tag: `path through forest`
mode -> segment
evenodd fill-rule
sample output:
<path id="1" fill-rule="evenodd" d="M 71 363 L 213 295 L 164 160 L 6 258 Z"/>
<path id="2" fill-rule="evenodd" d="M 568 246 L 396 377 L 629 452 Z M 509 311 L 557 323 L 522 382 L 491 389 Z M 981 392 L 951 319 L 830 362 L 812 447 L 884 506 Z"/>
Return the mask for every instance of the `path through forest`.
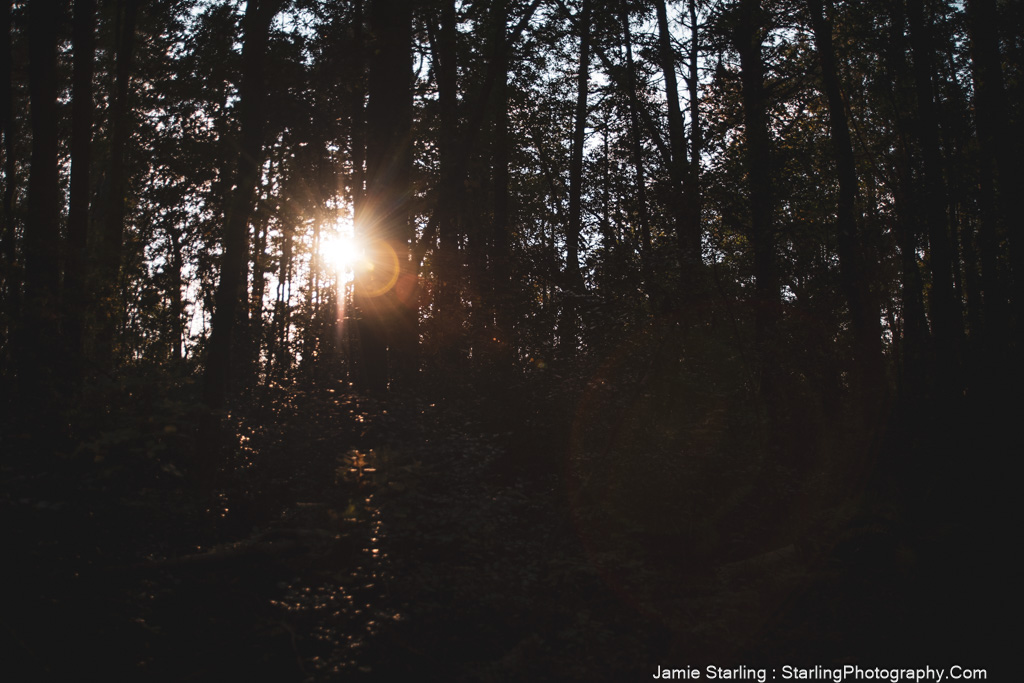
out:
<path id="1" fill-rule="evenodd" d="M 355 426 L 347 435 L 322 432 L 302 450 L 309 471 L 295 474 L 302 494 L 282 515 L 299 529 L 313 529 L 333 547 L 339 538 L 348 541 L 348 555 L 324 548 L 287 584 L 283 598 L 274 600 L 298 638 L 299 658 L 306 674 L 315 680 L 334 680 L 339 673 L 369 680 L 398 680 L 405 676 L 434 680 L 574 680 L 596 676 L 609 680 L 647 669 L 667 642 L 667 631 L 625 608 L 575 536 L 556 476 L 546 481 L 511 474 L 503 461 L 508 434 L 483 434 L 463 411 L 433 404 L 411 404 L 393 410 L 344 395 L 320 395 L 336 418 L 323 423 Z M 295 437 L 283 440 L 294 448 Z"/>
<path id="2" fill-rule="evenodd" d="M 231 477 L 216 492 L 199 495 L 165 459 L 140 457 L 138 444 L 83 463 L 77 475 L 14 472 L 2 502 L 12 523 L 5 544 L 16 558 L 4 625 L 18 647 L 11 667 L 56 679 L 94 670 L 148 680 L 390 681 L 395 680 L 493 681 L 642 680 L 664 666 L 769 665 L 782 662 L 838 663 L 852 658 L 916 662 L 944 638 L 951 651 L 966 652 L 960 631 L 939 629 L 941 616 L 983 597 L 984 586 L 962 586 L 958 604 L 930 599 L 961 567 L 934 564 L 926 554 L 948 542 L 948 534 L 929 546 L 879 514 L 837 512 L 791 543 L 738 553 L 701 551 L 699 537 L 675 530 L 659 534 L 632 522 L 609 519 L 610 501 L 575 489 L 560 436 L 496 431 L 463 405 L 392 399 L 383 403 L 352 395 L 341 384 L 304 390 L 280 388 L 252 398 L 248 411 L 232 420 L 238 436 Z M 904 634 L 927 633 L 916 654 Z"/>

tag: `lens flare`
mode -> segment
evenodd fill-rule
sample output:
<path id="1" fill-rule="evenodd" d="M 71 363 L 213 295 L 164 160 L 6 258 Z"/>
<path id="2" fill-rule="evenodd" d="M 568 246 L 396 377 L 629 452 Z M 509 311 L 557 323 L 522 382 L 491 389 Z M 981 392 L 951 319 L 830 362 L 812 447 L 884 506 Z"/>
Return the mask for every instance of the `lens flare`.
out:
<path id="1" fill-rule="evenodd" d="M 365 296 L 378 297 L 391 290 L 397 284 L 400 273 L 400 265 L 398 256 L 393 247 L 384 241 L 374 241 L 371 245 L 364 249 L 361 260 L 357 265 L 357 282 Z"/>

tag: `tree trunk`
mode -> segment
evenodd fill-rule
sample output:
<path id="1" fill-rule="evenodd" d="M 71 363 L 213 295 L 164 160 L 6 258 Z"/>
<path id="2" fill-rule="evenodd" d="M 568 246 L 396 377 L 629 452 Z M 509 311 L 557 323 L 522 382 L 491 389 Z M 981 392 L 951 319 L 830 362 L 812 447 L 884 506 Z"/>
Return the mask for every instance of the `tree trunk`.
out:
<path id="1" fill-rule="evenodd" d="M 460 142 L 456 166 L 456 176 L 460 182 L 464 181 L 469 167 L 469 162 L 478 135 L 482 129 L 493 89 L 501 71 L 503 60 L 493 59 L 488 63 L 485 74 L 479 86 L 465 96 L 467 114 L 463 117 L 466 121 L 459 134 Z M 434 241 L 437 234 L 437 224 L 440 217 L 438 212 L 434 209 L 425 228 L 423 238 L 412 248 L 412 261 L 417 272 L 429 245 Z M 503 39 L 502 50 L 505 60 L 512 46 L 525 29 L 542 0 L 533 0 L 510 34 Z M 507 79 L 507 69 L 505 73 Z"/>
<path id="2" fill-rule="evenodd" d="M 1017 191 L 1009 189 L 1004 164 L 1000 164 L 1000 149 L 1007 148 L 1007 110 L 997 32 L 997 12 L 995 0 L 971 0 L 967 3 L 974 87 L 974 109 L 979 152 L 979 199 L 980 219 L 978 233 L 978 248 L 981 266 L 981 285 L 983 300 L 981 316 L 984 327 L 983 354 L 1000 356 L 1008 339 L 1009 310 L 1006 285 L 998 266 L 1001 236 L 1006 234 L 1009 225 L 1008 196 Z"/>
<path id="3" fill-rule="evenodd" d="M 445 0 L 441 8 L 440 25 L 436 43 L 435 71 L 438 90 L 439 118 L 439 199 L 437 207 L 439 247 L 436 260 L 435 321 L 441 364 L 450 367 L 456 362 L 462 342 L 460 331 L 462 323 L 461 298 L 461 269 L 459 212 L 461 204 L 460 179 L 457 175 L 458 131 L 456 40 L 456 12 L 453 0 Z"/>
<path id="4" fill-rule="evenodd" d="M 57 49 L 57 23 L 53 19 L 60 14 L 60 3 L 55 0 L 35 0 L 29 4 L 29 90 L 32 134 L 31 163 L 28 190 L 28 213 L 24 234 L 25 280 L 24 325 L 20 365 L 21 394 L 31 418 L 49 423 L 50 407 L 55 400 L 55 364 L 59 363 L 58 328 L 60 271 L 58 258 L 60 193 L 58 172 Z"/>
<path id="5" fill-rule="evenodd" d="M 170 282 L 168 286 L 168 291 L 170 315 L 170 327 L 169 334 L 172 346 L 168 359 L 173 363 L 178 364 L 184 359 L 184 346 L 185 336 L 184 321 L 185 307 L 183 295 L 183 262 L 181 238 L 178 232 L 178 226 L 174 226 L 168 231 L 169 243 L 169 251 L 168 255 L 170 272 Z"/>
<path id="6" fill-rule="evenodd" d="M 74 385 L 81 379 L 85 315 L 88 304 L 86 293 L 88 280 L 87 249 L 89 220 L 91 153 L 94 102 L 92 88 L 95 42 L 95 0 L 74 0 L 73 32 L 72 122 L 71 137 L 71 174 L 69 194 L 69 211 L 67 227 L 68 249 L 64 285 L 64 328 L 69 380 Z"/>
<path id="7" fill-rule="evenodd" d="M 674 53 L 667 15 L 666 0 L 660 0 L 655 4 L 659 31 L 659 51 L 665 85 L 668 115 L 669 146 L 671 151 L 671 160 L 669 169 L 673 187 L 673 195 L 670 200 L 676 220 L 676 229 L 681 267 L 683 294 L 688 295 L 696 280 L 697 269 L 701 262 L 701 236 L 693 211 L 693 202 L 686 151 L 687 145 L 679 94 Z"/>
<path id="8" fill-rule="evenodd" d="M 922 152 L 923 204 L 922 209 L 930 244 L 929 257 L 931 276 L 929 299 L 933 336 L 935 343 L 937 370 L 936 375 L 941 385 L 940 392 L 950 398 L 955 394 L 960 383 L 958 355 L 962 330 L 960 304 L 954 299 L 952 247 L 945 207 L 938 113 L 933 94 L 932 76 L 933 70 L 933 50 L 930 21 L 925 15 L 923 0 L 909 0 L 907 17 L 909 22 L 918 122 L 917 129 Z"/>
<path id="9" fill-rule="evenodd" d="M 291 363 L 288 347 L 288 332 L 290 324 L 290 302 L 294 237 L 293 217 L 290 213 L 282 229 L 283 234 L 278 276 L 278 282 L 275 301 L 273 340 L 269 343 L 271 360 L 268 378 L 275 377 L 279 380 L 286 375 Z"/>
<path id="10" fill-rule="evenodd" d="M 268 211 L 256 209 L 256 238 L 252 256 L 253 268 L 253 282 L 249 299 L 250 338 L 249 339 L 248 361 L 250 380 L 253 384 L 257 383 L 260 372 L 260 356 L 262 351 L 265 334 L 264 329 L 263 308 L 267 285 L 266 281 L 267 261 L 266 247 L 268 235 L 268 224 L 269 220 Z"/>
<path id="11" fill-rule="evenodd" d="M 353 221 L 357 231 L 363 220 L 366 176 L 365 172 L 366 132 L 365 101 L 366 97 L 364 51 L 365 50 L 363 4 L 362 0 L 355 0 L 353 7 L 351 59 L 354 72 L 349 80 L 352 84 L 349 105 L 351 112 L 350 153 L 352 168 L 352 187 Z M 348 77 L 343 73 L 342 78 Z"/>
<path id="12" fill-rule="evenodd" d="M 117 6 L 117 24 L 115 30 L 115 80 L 109 116 L 111 148 L 107 177 L 107 190 L 99 260 L 101 300 L 98 307 L 99 323 L 97 342 L 98 362 L 101 368 L 110 369 L 116 364 L 115 339 L 117 326 L 122 315 L 122 308 L 120 279 L 126 211 L 126 197 L 128 189 L 127 154 L 131 131 L 131 111 L 128 103 L 135 41 L 135 29 L 139 0 L 121 0 Z"/>
<path id="13" fill-rule="evenodd" d="M 302 349 L 299 372 L 306 380 L 316 381 L 320 343 L 319 324 L 320 294 L 319 273 L 322 267 L 320 253 L 320 239 L 321 227 L 318 220 L 313 225 L 312 244 L 310 248 L 310 280 L 305 290 L 305 303 L 306 319 L 304 323 L 302 341 Z"/>
<path id="14" fill-rule="evenodd" d="M 16 185 L 16 144 L 17 135 L 14 129 L 14 93 L 12 81 L 12 33 L 11 0 L 6 0 L 0 8 L 3 14 L 0 38 L 0 114 L 0 131 L 3 135 L 3 161 L 4 185 L 0 218 L 3 222 L 0 232 L 0 256 L 2 260 L 2 278 L 0 296 L 9 317 L 17 317 L 20 313 L 21 282 L 17 271 L 16 228 L 14 210 L 14 201 Z M 9 319 L 6 324 L 4 341 L 10 341 L 11 323 Z"/>
<path id="15" fill-rule="evenodd" d="M 204 401 L 208 408 L 217 410 L 224 407 L 228 393 L 234 332 L 242 290 L 247 278 L 248 256 L 248 224 L 253 211 L 255 194 L 262 164 L 266 101 L 264 75 L 269 26 L 280 5 L 280 0 L 249 0 L 243 21 L 244 41 L 242 53 L 242 73 L 238 107 L 240 140 L 234 187 L 226 211 L 220 276 L 211 325 L 211 334 L 204 378 Z"/>
<path id="16" fill-rule="evenodd" d="M 768 127 L 768 99 L 764 84 L 764 68 L 762 52 L 763 20 L 759 0 L 740 0 L 734 39 L 741 61 L 741 82 L 745 138 L 745 164 L 747 169 L 750 212 L 750 235 L 754 253 L 755 294 L 754 299 L 757 343 L 763 354 L 774 343 L 780 314 L 780 283 L 776 258 L 776 239 L 773 215 L 773 194 L 771 178 L 771 144 Z"/>
<path id="17" fill-rule="evenodd" d="M 365 232 L 364 226 L 367 216 L 365 209 L 366 175 L 366 60 L 364 16 L 364 4 L 362 0 L 356 0 L 353 4 L 351 54 L 352 74 L 342 74 L 342 80 L 347 79 L 352 85 L 348 102 L 351 111 L 350 154 L 352 166 L 351 191 L 354 234 L 361 237 Z M 355 369 L 361 360 L 354 357 L 352 340 L 359 335 L 350 323 L 357 319 L 354 305 L 350 306 L 351 301 L 347 299 L 343 302 L 342 317 L 338 322 L 336 335 L 342 343 L 349 380 L 357 379 Z M 339 296 L 354 298 L 352 288 L 344 292 L 339 292 Z M 355 288 L 353 282 L 349 287 Z"/>
<path id="18" fill-rule="evenodd" d="M 920 396 L 927 374 L 927 354 L 928 330 L 923 297 L 923 282 L 917 256 L 918 232 L 916 213 L 912 208 L 917 205 L 901 193 L 896 196 L 896 213 L 894 229 L 897 238 L 901 262 L 901 301 L 903 328 L 904 397 L 912 399 Z"/>
<path id="19" fill-rule="evenodd" d="M 860 196 L 853 149 L 832 41 L 832 24 L 825 16 L 822 0 L 807 0 L 821 70 L 822 86 L 828 108 L 830 137 L 836 162 L 839 190 L 837 213 L 838 249 L 840 264 L 840 283 L 849 310 L 854 339 L 855 359 L 858 369 L 860 388 L 865 407 L 877 405 L 878 392 L 883 388 L 884 376 L 879 306 L 869 286 L 867 249 L 860 233 L 858 206 Z"/>
<path id="20" fill-rule="evenodd" d="M 493 221 L 489 272 L 491 299 L 490 304 L 497 329 L 495 335 L 499 350 L 499 365 L 504 368 L 511 368 L 512 361 L 514 317 L 511 308 L 510 238 L 509 231 L 509 164 L 508 57 L 505 45 L 505 34 L 508 15 L 506 0 L 496 0 L 492 5 L 492 57 L 497 63 L 496 69 L 498 73 L 494 94 L 494 135 L 492 144 L 494 185 L 493 190 Z"/>
<path id="21" fill-rule="evenodd" d="M 784 372 L 781 361 L 779 332 L 781 317 L 781 288 L 776 252 L 776 228 L 774 222 L 774 201 L 771 175 L 773 151 L 768 126 L 768 96 L 764 82 L 765 70 L 762 51 L 765 31 L 764 15 L 759 0 L 739 0 L 732 39 L 740 57 L 740 74 L 745 143 L 744 156 L 747 178 L 750 218 L 749 237 L 753 251 L 754 291 L 751 299 L 754 309 L 755 371 L 759 380 L 759 391 L 766 418 L 766 442 L 768 450 L 774 459 L 789 465 L 799 464 L 801 454 L 788 447 L 800 444 L 783 389 Z"/>
<path id="22" fill-rule="evenodd" d="M 690 102 L 691 134 L 691 192 L 698 223 L 698 231 L 702 209 L 701 188 L 700 190 L 701 157 L 703 146 L 702 128 L 700 122 L 698 89 L 699 81 L 698 63 L 699 57 L 698 25 L 697 21 L 696 0 L 688 0 L 688 7 L 690 22 L 690 55 L 688 86 Z"/>
<path id="23" fill-rule="evenodd" d="M 576 298 L 583 292 L 583 281 L 579 263 L 579 244 L 582 222 L 583 160 L 588 108 L 590 48 L 590 0 L 583 0 L 581 15 L 577 27 L 580 33 L 579 67 L 577 74 L 577 93 L 574 120 L 574 129 L 569 172 L 569 213 L 566 228 L 566 261 L 564 287 L 565 297 L 560 326 L 560 354 L 563 359 L 569 359 L 574 356 L 578 347 L 578 328 Z"/>
<path id="24" fill-rule="evenodd" d="M 388 389 L 389 378 L 412 381 L 416 366 L 418 287 L 409 248 L 412 235 L 410 212 L 412 157 L 411 132 L 412 118 L 412 8 L 408 0 L 372 0 L 370 7 L 370 28 L 373 35 L 369 74 L 367 149 L 367 186 L 362 235 L 373 270 L 364 269 L 356 274 L 356 305 L 361 317 L 359 331 L 361 350 L 360 381 L 366 389 L 380 394 Z"/>
<path id="25" fill-rule="evenodd" d="M 602 193 L 600 231 L 602 238 L 602 245 L 608 258 L 613 264 L 616 259 L 617 244 L 618 240 L 611 221 L 611 158 L 609 146 L 609 130 L 605 126 L 602 131 Z"/>
<path id="26" fill-rule="evenodd" d="M 885 75 L 892 88 L 890 92 L 899 147 L 896 157 L 894 200 L 895 215 L 892 224 L 900 256 L 901 271 L 902 367 L 899 379 L 901 398 L 912 402 L 921 398 L 928 373 L 927 364 L 929 337 L 923 294 L 923 282 L 917 254 L 920 230 L 918 223 L 919 203 L 911 171 L 911 159 L 907 131 L 910 126 L 905 113 L 908 108 L 900 96 L 907 78 L 904 2 L 896 2 L 891 7 L 890 26 L 885 58 Z"/>
<path id="27" fill-rule="evenodd" d="M 641 267 L 645 284 L 650 286 L 650 261 L 652 245 L 649 214 L 645 189 L 646 183 L 642 151 L 641 132 L 638 114 L 639 106 L 636 82 L 636 71 L 633 56 L 631 31 L 627 3 L 623 0 L 621 7 L 621 17 L 626 59 L 626 83 L 629 105 L 630 151 L 636 189 L 636 209 L 633 213 L 639 226 L 641 241 Z"/>

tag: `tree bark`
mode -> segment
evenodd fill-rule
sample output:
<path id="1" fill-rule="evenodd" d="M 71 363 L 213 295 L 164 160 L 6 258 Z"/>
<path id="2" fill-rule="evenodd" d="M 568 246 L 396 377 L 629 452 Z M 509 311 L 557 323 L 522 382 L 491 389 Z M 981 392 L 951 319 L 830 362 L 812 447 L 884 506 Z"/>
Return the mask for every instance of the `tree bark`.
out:
<path id="1" fill-rule="evenodd" d="M 908 78 L 906 72 L 905 6 L 903 2 L 892 3 L 889 30 L 885 59 L 886 79 L 891 85 L 890 95 L 899 147 L 895 160 L 894 206 L 895 210 L 892 226 L 900 256 L 901 271 L 902 369 L 899 379 L 901 398 L 913 402 L 922 396 L 928 371 L 926 361 L 929 354 L 929 334 L 923 295 L 923 281 L 917 253 L 920 240 L 919 213 L 920 204 L 911 171 L 912 163 L 907 131 L 910 125 L 905 113 L 909 108 L 900 96 Z"/>
<path id="2" fill-rule="evenodd" d="M 578 347 L 578 328 L 576 298 L 583 292 L 583 281 L 579 261 L 579 243 L 582 226 L 583 161 L 588 109 L 589 82 L 591 5 L 589 0 L 584 0 L 577 28 L 580 34 L 579 63 L 577 74 L 577 91 L 574 118 L 574 128 L 569 171 L 569 205 L 566 229 L 566 263 L 563 287 L 565 295 L 560 324 L 559 353 L 564 360 L 574 356 Z"/>
<path id="3" fill-rule="evenodd" d="M 185 329 L 184 325 L 185 305 L 183 294 L 183 260 L 181 238 L 177 226 L 173 226 L 168 232 L 169 242 L 169 254 L 170 282 L 168 286 L 170 317 L 170 327 L 169 334 L 172 345 L 169 356 L 171 363 L 179 364 L 184 358 Z"/>
<path id="4" fill-rule="evenodd" d="M 412 157 L 412 8 L 408 0 L 372 0 L 369 21 L 373 39 L 369 71 L 367 150 L 367 186 L 362 235 L 373 270 L 364 269 L 356 274 L 355 298 L 360 317 L 359 333 L 362 356 L 359 377 L 365 389 L 378 393 L 387 391 L 390 378 L 411 382 L 416 369 L 418 286 L 409 247 L 412 235 L 410 212 Z"/>
<path id="5" fill-rule="evenodd" d="M 53 19 L 61 13 L 58 0 L 34 0 L 29 5 L 29 92 L 32 136 L 31 165 L 28 188 L 28 214 L 24 232 L 25 281 L 24 323 L 20 373 L 22 395 L 36 418 L 44 421 L 54 399 L 55 364 L 59 361 L 58 331 L 60 269 L 58 260 L 60 199 L 58 170 L 57 51 L 57 23 Z"/>
<path id="6" fill-rule="evenodd" d="M 89 303 L 86 297 L 88 276 L 87 250 L 91 183 L 91 156 L 94 101 L 92 89 L 95 43 L 95 0 L 75 0 L 73 22 L 73 65 L 72 88 L 71 173 L 69 193 L 69 212 L 67 225 L 68 247 L 64 284 L 64 315 L 65 351 L 68 361 L 68 378 L 73 385 L 80 380 L 83 370 L 83 350 L 86 310 Z"/>
<path id="7" fill-rule="evenodd" d="M 496 337 L 499 350 L 498 360 L 501 367 L 510 369 L 512 360 L 514 316 L 511 307 L 511 293 L 512 285 L 510 267 L 510 191 L 509 158 L 510 154 L 508 100 L 508 56 L 505 44 L 505 34 L 508 17 L 507 0 L 495 0 L 492 5 L 492 18 L 491 53 L 498 73 L 494 94 L 494 136 L 492 145 L 493 183 L 493 220 L 489 274 L 491 298 L 491 306 L 496 327 Z"/>
<path id="8" fill-rule="evenodd" d="M 930 19 L 926 17 L 923 0 L 908 0 L 907 15 L 909 24 L 918 119 L 917 130 L 922 152 L 923 204 L 922 209 L 930 244 L 929 257 L 931 276 L 929 304 L 936 353 L 937 377 L 942 385 L 940 391 L 948 396 L 954 395 L 961 381 L 959 374 L 959 352 L 962 327 L 960 306 L 954 296 L 952 247 L 945 207 L 938 113 L 933 93 L 932 77 L 934 61 Z"/>
<path id="9" fill-rule="evenodd" d="M 100 254 L 98 261 L 101 299 L 98 307 L 99 325 L 97 340 L 97 354 L 100 367 L 109 370 L 116 364 L 115 340 L 118 323 L 123 313 L 122 309 L 120 277 L 123 257 L 123 246 L 126 211 L 128 147 L 131 133 L 131 111 L 129 102 L 132 66 L 135 43 L 135 30 L 139 0 L 121 0 L 117 5 L 117 24 L 115 30 L 115 83 L 111 101 L 109 119 L 111 147 L 107 176 L 107 188 Z"/>
<path id="10" fill-rule="evenodd" d="M 267 259 L 266 249 L 269 217 L 268 211 L 256 209 L 256 238 L 252 253 L 253 271 L 253 281 L 249 299 L 250 336 L 247 362 L 250 381 L 255 385 L 260 373 L 260 357 L 265 337 L 263 311 L 267 285 L 266 281 Z"/>
<path id="11" fill-rule="evenodd" d="M 352 168 L 352 187 L 353 221 L 357 229 L 363 223 L 366 179 L 365 166 L 366 142 L 366 125 L 365 106 L 366 102 L 364 18 L 362 0 L 355 0 L 353 7 L 351 60 L 353 65 L 353 73 L 350 79 L 352 86 L 350 93 L 349 104 L 351 112 L 350 153 Z"/>
<path id="12" fill-rule="evenodd" d="M 701 192 L 700 188 L 701 156 L 703 148 L 703 136 L 700 121 L 698 88 L 699 82 L 699 73 L 698 68 L 699 54 L 698 27 L 696 5 L 696 0 L 688 0 L 688 9 L 690 21 L 690 55 L 688 86 L 690 102 L 691 136 L 691 188 L 695 210 L 699 222 L 701 214 Z"/>
<path id="13" fill-rule="evenodd" d="M 461 280 L 460 227 L 461 181 L 457 174 L 458 130 L 456 41 L 456 12 L 453 0 L 444 0 L 440 13 L 440 25 L 436 43 L 435 71 L 438 90 L 439 120 L 439 180 L 437 213 L 439 246 L 436 261 L 435 323 L 441 363 L 447 366 L 453 365 L 459 356 L 461 320 L 460 289 Z"/>
<path id="14" fill-rule="evenodd" d="M 3 160 L 4 186 L 0 216 L 3 223 L 0 233 L 0 256 L 3 260 L 3 278 L 0 293 L 9 316 L 17 317 L 20 313 L 21 282 L 17 270 L 16 228 L 14 209 L 14 201 L 16 186 L 16 133 L 14 129 L 14 93 L 12 79 L 12 1 L 8 0 L 0 6 L 3 16 L 0 38 L 0 131 L 3 135 Z M 9 339 L 11 329 L 9 320 L 4 330 L 5 338 Z"/>
<path id="15" fill-rule="evenodd" d="M 807 0 L 821 71 L 822 87 L 828 109 L 830 137 L 836 164 L 839 189 L 837 212 L 838 252 L 840 263 L 840 283 L 849 311 L 854 340 L 855 360 L 857 364 L 862 396 L 867 407 L 877 404 L 877 396 L 883 385 L 884 375 L 881 334 L 880 309 L 869 284 L 868 270 L 870 261 L 860 230 L 858 208 L 860 196 L 853 149 L 832 39 L 832 25 L 825 15 L 822 0 Z"/>
<path id="16" fill-rule="evenodd" d="M 456 177 L 463 182 L 469 169 L 469 161 L 478 135 L 483 127 L 485 117 L 488 112 L 487 106 L 501 70 L 502 60 L 492 58 L 489 62 L 483 79 L 478 87 L 465 97 L 467 114 L 464 118 L 466 122 L 459 133 L 460 143 L 456 166 Z M 424 237 L 414 246 L 412 259 L 417 272 L 428 247 L 436 238 L 439 215 L 435 207 L 424 230 Z M 502 49 L 505 58 L 526 27 L 542 0 L 533 0 L 509 35 L 503 38 Z"/>
<path id="17" fill-rule="evenodd" d="M 288 332 L 290 324 L 290 308 L 294 238 L 295 231 L 293 214 L 289 211 L 282 228 L 282 243 L 277 280 L 278 282 L 275 301 L 273 340 L 269 343 L 271 360 L 268 378 L 275 377 L 279 379 L 284 378 L 291 365 L 291 358 L 288 352 Z"/>
<path id="18" fill-rule="evenodd" d="M 270 22 L 280 7 L 280 0 L 248 0 L 243 21 L 244 42 L 242 53 L 242 74 L 239 92 L 238 113 L 240 137 L 234 187 L 226 209 L 221 269 L 211 326 L 211 334 L 204 378 L 204 402 L 209 409 L 218 410 L 224 406 L 228 395 L 233 341 L 242 289 L 246 281 L 249 252 L 248 245 L 248 225 L 254 206 L 255 194 L 262 164 L 266 106 L 265 63 Z"/>
<path id="19" fill-rule="evenodd" d="M 1007 143 L 1007 107 L 998 42 L 997 25 L 998 18 L 995 0 L 971 0 L 967 3 L 974 89 L 974 110 L 979 152 L 979 201 L 980 217 L 978 233 L 978 248 L 981 266 L 981 285 L 983 300 L 981 317 L 984 328 L 984 346 L 988 353 L 1001 354 L 1008 339 L 1009 309 L 1005 279 L 999 271 L 1000 236 L 1005 235 L 1010 227 L 1009 195 L 1016 192 L 1008 186 L 1008 167 L 1000 150 L 1012 148 Z"/>
<path id="20" fill-rule="evenodd" d="M 627 3 L 623 0 L 620 10 L 626 59 L 626 83 L 629 105 L 630 151 L 636 190 L 636 209 L 633 213 L 639 225 L 641 240 L 641 265 L 645 283 L 650 285 L 650 260 L 652 245 L 650 223 L 646 192 L 646 183 L 642 152 L 641 131 L 638 115 L 639 106 L 636 81 L 636 71 L 633 57 L 632 36 Z"/>
<path id="21" fill-rule="evenodd" d="M 672 154 L 669 169 L 673 187 L 673 195 L 670 199 L 676 219 L 676 230 L 681 266 L 683 294 L 687 295 L 695 282 L 696 271 L 701 262 L 701 237 L 698 224 L 694 221 L 693 201 L 687 157 L 687 143 L 679 95 L 674 53 L 667 15 L 666 0 L 659 0 L 655 5 L 659 31 L 659 48 L 661 65 L 665 82 L 668 118 L 669 146 Z"/>
<path id="22" fill-rule="evenodd" d="M 768 127 L 768 99 L 764 83 L 764 67 L 762 51 L 763 31 L 763 18 L 759 0 L 740 0 L 734 35 L 734 43 L 741 59 L 741 83 L 745 139 L 745 163 L 747 171 L 750 214 L 750 235 L 754 253 L 755 293 L 754 297 L 756 337 L 762 353 L 771 347 L 775 340 L 780 313 L 780 282 L 776 260 L 776 239 L 773 215 L 773 192 L 771 178 L 771 161 L 772 149 Z"/>

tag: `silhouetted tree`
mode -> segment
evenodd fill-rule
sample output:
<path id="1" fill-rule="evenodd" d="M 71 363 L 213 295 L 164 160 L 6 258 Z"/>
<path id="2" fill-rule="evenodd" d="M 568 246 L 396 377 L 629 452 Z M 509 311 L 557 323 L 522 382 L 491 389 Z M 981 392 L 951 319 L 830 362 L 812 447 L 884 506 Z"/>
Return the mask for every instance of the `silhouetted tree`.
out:
<path id="1" fill-rule="evenodd" d="M 855 353 L 861 385 L 867 407 L 875 406 L 884 381 L 881 328 L 879 308 L 870 286 L 869 249 L 861 235 L 859 212 L 859 189 L 854 153 L 832 40 L 832 24 L 826 16 L 821 0 L 808 0 L 807 4 L 821 71 L 821 82 L 828 109 L 830 138 L 836 163 L 839 193 L 836 217 L 837 227 L 837 250 L 840 262 L 841 285 L 850 315 L 855 341 Z"/>
<path id="2" fill-rule="evenodd" d="M 59 257 L 60 231 L 60 198 L 58 164 L 58 98 L 57 54 L 59 22 L 54 19 L 60 17 L 62 8 L 59 0 L 34 0 L 28 5 L 29 85 L 32 142 L 28 194 L 28 211 L 24 232 L 24 308 L 22 338 L 20 349 L 20 395 L 31 419 L 46 425 L 55 423 L 52 412 L 55 401 L 56 363 L 59 357 L 60 272 Z"/>
<path id="3" fill-rule="evenodd" d="M 253 209 L 255 193 L 263 160 L 263 134 L 267 104 L 264 77 L 269 25 L 283 4 L 283 0 L 264 0 L 247 2 L 243 23 L 242 79 L 239 91 L 238 114 L 239 134 L 238 153 L 233 190 L 224 214 L 223 254 L 204 380 L 204 401 L 210 409 L 219 409 L 224 405 L 229 385 L 233 338 L 249 258 L 248 228 Z"/>
<path id="4" fill-rule="evenodd" d="M 88 244 L 91 191 L 92 133 L 94 114 L 93 88 L 95 39 L 95 0 L 75 0 L 73 15 L 73 66 L 72 91 L 71 170 L 67 227 L 68 248 L 63 291 L 65 349 L 69 378 L 74 385 L 82 378 L 86 312 L 91 303 L 86 294 L 89 280 L 88 257 Z"/>
<path id="5" fill-rule="evenodd" d="M 379 392 L 386 390 L 391 376 L 410 381 L 416 368 L 416 338 L 418 307 L 418 289 L 414 264 L 411 256 L 412 226 L 410 213 L 412 156 L 412 9 L 408 2 L 389 3 L 375 0 L 370 4 L 369 23 L 372 39 L 368 76 L 366 178 L 366 197 L 362 213 L 355 218 L 374 269 L 356 273 L 356 305 L 360 315 L 361 383 L 367 390 Z"/>

